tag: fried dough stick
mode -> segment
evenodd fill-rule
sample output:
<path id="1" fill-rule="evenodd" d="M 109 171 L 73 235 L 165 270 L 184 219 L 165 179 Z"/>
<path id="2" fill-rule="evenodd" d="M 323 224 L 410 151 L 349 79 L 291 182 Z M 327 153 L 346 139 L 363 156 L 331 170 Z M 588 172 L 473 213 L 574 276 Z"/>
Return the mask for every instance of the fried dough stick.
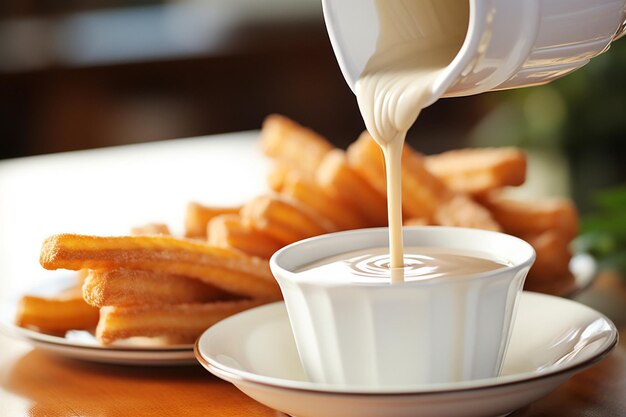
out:
<path id="1" fill-rule="evenodd" d="M 349 165 L 345 152 L 336 148 L 327 154 L 318 168 L 316 176 L 316 182 L 325 192 L 353 209 L 368 221 L 367 227 L 387 225 L 387 204 L 385 194 L 374 188 Z"/>
<path id="2" fill-rule="evenodd" d="M 367 226 L 367 220 L 358 212 L 337 198 L 325 192 L 322 188 L 312 181 L 308 180 L 300 175 L 296 172 L 293 172 L 285 178 L 282 194 L 299 201 L 330 221 L 335 225 L 337 230 L 346 230 L 355 229 Z"/>
<path id="3" fill-rule="evenodd" d="M 465 194 L 457 194 L 439 204 L 433 219 L 435 224 L 444 226 L 465 227 L 496 231 L 502 231 L 500 226 L 489 211 Z"/>
<path id="4" fill-rule="evenodd" d="M 171 235 L 169 228 L 166 224 L 158 223 L 149 223 L 144 225 L 138 226 L 131 228 L 131 235 Z"/>
<path id="5" fill-rule="evenodd" d="M 284 245 L 306 238 L 326 233 L 332 230 L 332 226 L 327 220 L 323 219 L 307 207 L 298 202 L 279 195 L 263 195 L 255 198 L 245 204 L 241 211 L 241 215 L 244 225 L 269 236 Z"/>
<path id="6" fill-rule="evenodd" d="M 240 207 L 209 207 L 195 202 L 191 202 L 187 205 L 185 217 L 185 236 L 191 238 L 199 238 L 203 239 L 207 237 L 207 226 L 209 221 L 214 217 L 225 214 L 235 214 L 239 212 Z"/>
<path id="7" fill-rule="evenodd" d="M 569 264 L 572 256 L 569 247 L 569 240 L 565 239 L 562 234 L 556 231 L 547 231 L 537 235 L 524 237 L 534 248 L 536 252 L 536 259 L 526 279 L 525 285 L 525 289 L 535 291 L 560 295 L 564 294 L 573 289 L 575 282 L 574 278 L 569 268 Z"/>
<path id="8" fill-rule="evenodd" d="M 402 184 L 403 212 L 409 217 L 432 219 L 440 203 L 449 197 L 450 192 L 445 185 L 425 168 L 424 158 L 418 153 L 405 144 L 402 157 Z M 386 195 L 386 185 L 384 161 L 381 149 L 368 132 L 363 132 L 358 139 L 347 148 L 347 155 L 350 165 L 382 195 Z"/>
<path id="9" fill-rule="evenodd" d="M 505 232 L 521 237 L 537 235 L 550 230 L 559 232 L 565 240 L 570 241 L 576 236 L 578 229 L 578 216 L 575 206 L 570 200 L 562 199 L 550 199 L 527 201 L 516 200 L 505 196 L 498 192 L 492 192 L 479 200 L 490 210 L 493 216 L 502 227 Z"/>
<path id="10" fill-rule="evenodd" d="M 280 242 L 268 235 L 245 225 L 241 216 L 234 214 L 227 214 L 214 217 L 208 224 L 208 243 L 219 247 L 232 248 L 239 250 L 253 256 L 257 256 L 264 259 L 269 259 L 271 255 L 283 246 Z"/>
<path id="11" fill-rule="evenodd" d="M 425 158 L 426 168 L 445 183 L 453 191 L 471 194 L 480 194 L 506 186 L 516 186 L 524 183 L 526 175 L 526 156 L 521 150 L 511 147 L 503 147 L 501 148 L 477 148 L 454 150 L 431 156 Z"/>
<path id="12" fill-rule="evenodd" d="M 127 307 L 108 306 L 100 308 L 100 318 L 96 330 L 96 336 L 101 343 L 110 344 L 116 340 L 139 336 L 146 337 L 166 337 L 170 343 L 192 343 L 206 329 L 217 322 L 227 317 L 250 308 L 263 304 L 263 301 L 255 300 L 241 300 L 194 304 L 155 305 L 146 306 L 146 305 Z"/>
<path id="13" fill-rule="evenodd" d="M 27 295 L 22 297 L 18 305 L 18 309 L 16 319 L 16 324 L 21 327 L 32 328 L 44 333 L 57 334 L 62 335 L 69 330 L 76 329 L 91 329 L 95 327 L 99 318 L 99 310 L 87 304 L 82 298 L 78 290 L 74 295 L 60 296 L 49 298 Z"/>
<path id="14" fill-rule="evenodd" d="M 527 201 L 522 201 L 507 197 L 494 190 L 479 199 L 490 210 L 505 232 L 515 235 L 527 241 L 534 247 L 537 254 L 536 260 L 527 277 L 525 287 L 530 290 L 556 294 L 562 294 L 573 288 L 575 282 L 569 268 L 569 263 L 572 255 L 568 246 L 577 233 L 578 225 L 578 217 L 575 207 L 571 201 L 564 199 L 551 199 Z"/>
<path id="15" fill-rule="evenodd" d="M 65 234 L 59 234 L 46 239 L 43 244 L 40 257 L 40 264 L 47 269 L 57 269 L 62 268 L 76 270 L 83 268 L 98 269 L 134 269 L 167 273 L 195 278 L 237 295 L 263 298 L 280 299 L 280 292 L 265 260 L 248 256 L 240 252 L 212 246 L 201 242 L 167 236 L 139 236 L 105 237 Z"/>
<path id="16" fill-rule="evenodd" d="M 283 190 L 287 177 L 295 170 L 283 164 L 274 164 L 271 168 L 267 176 L 267 184 L 270 190 L 279 193 Z M 307 174 L 301 173 L 302 176 Z"/>
<path id="17" fill-rule="evenodd" d="M 403 220 L 403 226 L 424 226 L 431 225 L 431 224 L 428 219 L 422 218 L 409 218 Z"/>
<path id="18" fill-rule="evenodd" d="M 203 302 L 233 298 L 231 294 L 198 280 L 181 276 L 149 271 L 122 269 L 114 270 L 91 270 L 82 289 L 82 294 L 85 301 L 92 306 L 100 307 L 108 305 L 122 306 L 137 305 L 171 304 Z"/>
<path id="19" fill-rule="evenodd" d="M 333 147 L 325 138 L 318 134 L 281 115 L 273 114 L 266 118 L 262 127 L 260 140 L 261 148 L 265 155 L 270 157 L 282 164 L 299 170 L 310 175 L 314 174 L 322 159 Z"/>
<path id="20" fill-rule="evenodd" d="M 419 219 L 419 223 L 478 228 L 490 230 L 500 230 L 498 223 L 494 220 L 489 211 L 463 193 L 455 193 L 450 190 L 437 178 L 426 169 L 423 156 L 405 144 L 402 159 L 402 176 L 403 212 L 408 218 Z M 352 166 L 382 193 L 386 192 L 384 161 L 380 148 L 368 133 L 364 132 L 354 143 L 350 145 L 347 152 L 348 158 Z"/>

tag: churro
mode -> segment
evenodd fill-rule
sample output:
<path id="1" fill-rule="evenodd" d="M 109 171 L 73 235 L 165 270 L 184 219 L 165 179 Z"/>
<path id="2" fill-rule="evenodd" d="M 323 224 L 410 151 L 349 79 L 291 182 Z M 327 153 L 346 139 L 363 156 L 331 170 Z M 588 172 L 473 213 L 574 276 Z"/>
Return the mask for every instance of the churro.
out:
<path id="1" fill-rule="evenodd" d="M 99 318 L 99 310 L 87 304 L 82 298 L 79 291 L 73 295 L 65 296 L 60 295 L 55 297 L 48 298 L 29 295 L 23 296 L 19 301 L 16 319 L 16 324 L 21 327 L 30 328 L 44 333 L 64 335 L 68 330 L 77 329 L 91 329 L 95 327 Z"/>
<path id="2" fill-rule="evenodd" d="M 402 182 L 403 212 L 408 217 L 431 219 L 440 203 L 451 197 L 451 193 L 443 183 L 426 169 L 423 156 L 405 144 L 402 156 Z M 363 132 L 358 139 L 348 147 L 347 154 L 350 165 L 377 190 L 380 195 L 386 195 L 386 187 L 384 161 L 380 148 L 368 132 Z"/>
<path id="3" fill-rule="evenodd" d="M 212 207 L 193 202 L 187 204 L 184 222 L 185 222 L 185 236 L 189 238 L 199 238 L 203 239 L 207 237 L 207 226 L 209 221 L 214 217 L 224 214 L 235 214 L 239 212 L 240 207 Z"/>
<path id="4" fill-rule="evenodd" d="M 266 259 L 270 258 L 272 254 L 284 245 L 267 234 L 245 225 L 243 220 L 240 215 L 235 214 L 215 216 L 208 224 L 208 243 L 216 246 L 236 249 L 251 255 Z"/>
<path id="5" fill-rule="evenodd" d="M 430 219 L 416 217 L 418 218 L 412 218 L 404 219 L 403 222 L 403 226 L 425 226 L 433 224 L 428 220 Z"/>
<path id="6" fill-rule="evenodd" d="M 91 270 L 82 288 L 82 296 L 87 303 L 93 306 L 100 307 L 108 305 L 124 306 L 144 304 L 170 304 L 204 302 L 234 298 L 231 294 L 199 280 L 171 274 L 149 271 L 121 269 L 113 270 Z"/>
<path id="7" fill-rule="evenodd" d="M 332 225 L 326 220 L 322 218 L 307 207 L 294 200 L 278 195 L 264 195 L 252 199 L 242 208 L 241 213 L 243 224 L 267 235 L 284 245 L 306 238 L 322 234 L 332 230 Z"/>
<path id="8" fill-rule="evenodd" d="M 457 194 L 441 202 L 440 202 L 435 212 L 433 219 L 435 224 L 446 226 L 463 227 L 475 228 L 496 231 L 501 231 L 501 227 L 493 217 L 489 210 L 482 206 L 466 195 L 462 194 Z"/>
<path id="9" fill-rule="evenodd" d="M 261 132 L 260 140 L 261 148 L 265 155 L 273 158 L 280 163 L 300 170 L 307 173 L 313 174 L 324 157 L 333 147 L 325 138 L 313 131 L 300 125 L 294 121 L 282 116 L 274 114 L 267 117 L 264 122 Z"/>
<path id="10" fill-rule="evenodd" d="M 385 195 L 374 188 L 349 165 L 345 152 L 336 148 L 327 154 L 319 166 L 316 175 L 317 184 L 329 195 L 345 204 L 353 209 L 367 220 L 367 226 L 383 226 L 387 224 L 387 204 Z"/>
<path id="11" fill-rule="evenodd" d="M 569 240 L 565 239 L 562 234 L 554 231 L 547 231 L 537 235 L 524 237 L 534 248 L 536 252 L 536 259 L 527 277 L 525 288 L 531 291 L 538 291 L 553 294 L 565 294 L 573 290 L 575 286 L 575 280 L 570 270 L 569 266 L 572 255 L 569 246 Z"/>
<path id="12" fill-rule="evenodd" d="M 202 332 L 215 323 L 231 315 L 259 305 L 264 303 L 258 300 L 241 300 L 198 304 L 152 305 L 131 306 L 127 307 L 109 306 L 100 308 L 100 318 L 96 330 L 96 336 L 100 342 L 106 345 L 116 340 L 139 336 L 146 337 L 164 337 L 171 343 L 193 343 Z"/>
<path id="13" fill-rule="evenodd" d="M 141 236 L 103 237 L 68 234 L 59 234 L 44 240 L 40 258 L 41 265 L 47 269 L 57 269 L 62 268 L 76 270 L 84 268 L 97 269 L 136 269 L 181 275 L 201 280 L 231 293 L 245 296 L 275 299 L 280 298 L 280 292 L 266 261 L 236 251 L 215 247 L 201 242 L 167 236 Z"/>
<path id="14" fill-rule="evenodd" d="M 274 164 L 271 168 L 266 178 L 269 189 L 277 193 L 282 191 L 285 184 L 286 179 L 289 175 L 294 170 L 283 164 Z M 300 171 L 296 171 L 301 175 L 306 175 Z"/>
<path id="15" fill-rule="evenodd" d="M 491 212 L 496 221 L 500 224 L 505 232 L 521 237 L 526 236 L 537 235 L 550 230 L 559 232 L 566 240 L 570 241 L 576 236 L 578 229 L 578 216 L 575 206 L 570 200 L 554 198 L 550 199 L 536 199 L 532 201 L 523 201 L 507 197 L 499 192 L 492 192 L 479 199 Z"/>
<path id="16" fill-rule="evenodd" d="M 506 186 L 514 186 L 521 185 L 526 179 L 526 156 L 521 150 L 511 147 L 503 147 L 501 148 L 475 148 L 454 150 L 431 156 L 425 158 L 426 168 L 440 179 L 453 191 L 472 194 L 481 194 L 485 192 Z"/>
<path id="17" fill-rule="evenodd" d="M 171 235 L 170 229 L 166 224 L 158 223 L 149 223 L 144 225 L 131 228 L 131 235 Z"/>
<path id="18" fill-rule="evenodd" d="M 300 175 L 296 172 L 293 172 L 285 178 L 283 187 L 282 194 L 294 199 L 309 207 L 320 215 L 330 220 L 334 225 L 337 230 L 344 230 L 355 229 L 367 226 L 367 221 L 362 215 L 339 199 L 329 194 L 314 182 Z"/>

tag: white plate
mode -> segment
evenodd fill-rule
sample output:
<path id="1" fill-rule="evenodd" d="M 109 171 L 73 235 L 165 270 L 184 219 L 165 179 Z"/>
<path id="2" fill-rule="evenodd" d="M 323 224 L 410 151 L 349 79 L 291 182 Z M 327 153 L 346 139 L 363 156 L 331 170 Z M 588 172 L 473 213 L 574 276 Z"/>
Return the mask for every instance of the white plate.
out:
<path id="1" fill-rule="evenodd" d="M 94 336 L 85 331 L 71 331 L 64 337 L 51 335 L 20 327 L 14 324 L 16 313 L 17 301 L 0 304 L 0 330 L 8 336 L 25 341 L 36 347 L 48 352 L 70 358 L 104 363 L 134 365 L 156 365 L 165 366 L 189 364 L 196 364 L 193 352 L 193 345 L 189 344 L 181 345 L 149 345 L 136 341 L 117 343 L 111 346 L 103 346 L 98 343 Z M 48 280 L 42 285 L 27 293 L 42 296 L 52 296 L 76 284 L 76 278 L 66 273 Z"/>
<path id="2" fill-rule="evenodd" d="M 606 317 L 592 309 L 570 300 L 547 295 L 525 292 L 521 298 L 510 346 L 505 361 L 503 375 L 497 378 L 446 384 L 411 386 L 386 390 L 361 389 L 308 382 L 299 361 L 284 304 L 280 302 L 256 308 L 228 318 L 213 326 L 202 335 L 195 345 L 195 355 L 204 367 L 217 376 L 232 383 L 249 396 L 268 406 L 296 417 L 351 417 L 389 417 L 422 415 L 427 416 L 490 416 L 507 414 L 549 393 L 572 375 L 606 356 L 617 342 L 617 329 Z"/>

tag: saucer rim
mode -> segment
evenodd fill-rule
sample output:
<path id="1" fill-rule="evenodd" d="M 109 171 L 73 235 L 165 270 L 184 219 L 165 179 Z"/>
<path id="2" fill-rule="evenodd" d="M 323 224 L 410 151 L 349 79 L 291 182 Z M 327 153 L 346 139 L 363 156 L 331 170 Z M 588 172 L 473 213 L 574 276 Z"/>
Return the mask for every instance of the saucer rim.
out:
<path id="1" fill-rule="evenodd" d="M 357 388 L 344 387 L 325 384 L 259 375 L 248 371 L 234 372 L 229 368 L 210 358 L 205 357 L 200 350 L 199 344 L 213 326 L 205 331 L 196 341 L 193 348 L 194 356 L 203 367 L 220 378 L 223 377 L 232 383 L 251 383 L 271 388 L 277 388 L 301 392 L 322 394 L 368 396 L 446 395 L 478 391 L 488 389 L 500 388 L 531 383 L 540 380 L 551 379 L 580 371 L 598 362 L 604 358 L 614 349 L 618 342 L 619 335 L 615 324 L 603 314 L 594 309 L 572 300 L 546 294 L 524 291 L 523 294 L 543 298 L 557 299 L 561 302 L 573 302 L 593 311 L 607 322 L 610 328 L 610 340 L 604 348 L 590 357 L 578 363 L 567 365 L 561 368 L 557 366 L 551 370 L 539 372 L 535 371 L 519 373 L 498 377 L 475 380 L 408 387 L 404 389 L 398 389 L 394 387 L 388 391 L 383 391 L 365 387 Z M 253 308 L 225 319 L 229 319 L 238 315 L 248 313 L 254 310 L 274 308 L 285 302 L 279 301 L 273 303 Z"/>

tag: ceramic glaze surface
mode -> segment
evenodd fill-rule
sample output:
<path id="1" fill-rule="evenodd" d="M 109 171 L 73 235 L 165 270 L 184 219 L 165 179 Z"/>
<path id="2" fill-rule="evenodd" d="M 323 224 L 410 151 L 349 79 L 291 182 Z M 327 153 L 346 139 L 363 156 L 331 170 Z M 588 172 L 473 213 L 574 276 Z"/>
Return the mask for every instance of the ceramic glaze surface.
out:
<path id="1" fill-rule="evenodd" d="M 433 97 L 470 95 L 492 90 L 521 87 L 546 83 L 563 76 L 585 65 L 592 58 L 607 50 L 613 40 L 622 34 L 626 13 L 626 0 L 468 0 L 470 5 L 470 20 L 465 42 L 458 55 L 433 84 Z M 353 89 L 369 58 L 373 54 L 378 36 L 378 20 L 373 0 L 323 0 L 324 15 L 331 42 L 344 76 Z"/>
<path id="2" fill-rule="evenodd" d="M 275 303 L 238 314 L 215 325 L 202 335 L 196 345 L 196 356 L 202 365 L 217 376 L 234 384 L 245 393 L 264 404 L 293 416 L 306 417 L 411 417 L 422 415 L 445 417 L 472 417 L 506 415 L 549 393 L 574 374 L 601 359 L 614 347 L 617 339 L 617 332 L 613 324 L 601 314 L 583 305 L 557 297 L 524 292 L 521 297 L 508 352 L 504 362 L 502 376 L 482 380 L 443 384 L 418 385 L 378 389 L 362 389 L 308 381 L 300 364 L 284 303 Z"/>
<path id="3" fill-rule="evenodd" d="M 508 235 L 473 229 L 437 227 L 405 227 L 404 238 L 408 245 L 437 247 L 443 249 L 472 251 L 477 247 L 510 265 L 484 273 L 391 284 L 387 281 L 370 282 L 348 282 L 340 277 L 319 279 L 305 273 L 293 273 L 301 266 L 308 264 L 312 255 L 324 259 L 321 252 L 337 253 L 387 245 L 388 237 L 386 228 L 342 232 L 305 240 L 283 248 L 272 257 L 270 264 L 283 293 L 301 359 L 308 376 L 312 381 L 349 386 L 379 387 L 460 381 L 493 377 L 499 373 L 510 335 L 510 325 L 514 316 L 517 297 L 521 291 L 525 277 L 534 259 L 534 251 L 526 242 Z"/>

